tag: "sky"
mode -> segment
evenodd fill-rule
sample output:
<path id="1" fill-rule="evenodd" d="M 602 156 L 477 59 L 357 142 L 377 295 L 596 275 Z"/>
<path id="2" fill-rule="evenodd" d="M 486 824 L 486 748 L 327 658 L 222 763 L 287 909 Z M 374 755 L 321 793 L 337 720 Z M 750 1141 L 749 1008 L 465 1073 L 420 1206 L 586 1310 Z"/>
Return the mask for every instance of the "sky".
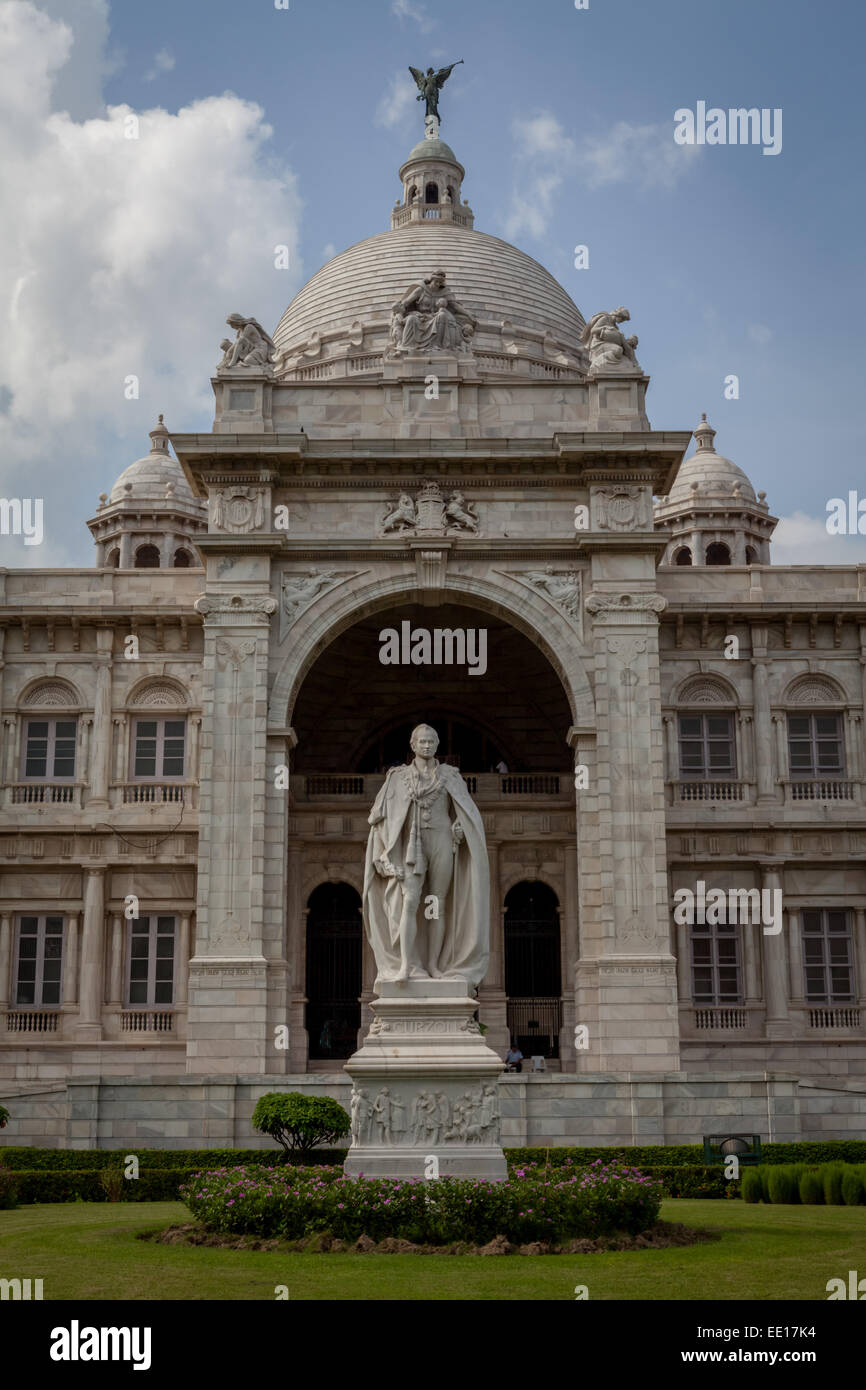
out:
<path id="1" fill-rule="evenodd" d="M 479 229 L 513 242 L 549 268 L 586 316 L 627 305 L 649 384 L 648 411 L 653 429 L 694 429 L 704 410 L 717 431 L 716 448 L 741 466 L 781 519 L 772 551 L 775 563 L 866 563 L 866 536 L 827 535 L 827 502 L 866 487 L 862 455 L 864 140 L 862 77 L 866 6 L 848 0 L 592 0 L 580 11 L 572 0 L 237 0 L 0 0 L 0 295 L 7 323 L 0 337 L 0 488 L 5 498 L 44 498 L 44 541 L 0 535 L 0 567 L 90 566 L 94 550 L 85 522 L 126 464 L 146 453 L 158 413 L 174 431 L 208 430 L 214 417 L 211 383 L 228 312 L 254 316 L 272 331 L 297 289 L 333 254 L 388 227 L 402 160 L 423 133 L 423 115 L 408 69 L 463 60 L 443 90 L 441 132 L 467 169 L 464 191 Z M 781 110 L 781 151 L 766 155 L 761 145 L 676 143 L 676 111 L 705 108 Z M 288 268 L 275 268 L 277 245 L 289 247 Z M 577 245 L 588 247 L 588 267 L 575 267 Z"/>

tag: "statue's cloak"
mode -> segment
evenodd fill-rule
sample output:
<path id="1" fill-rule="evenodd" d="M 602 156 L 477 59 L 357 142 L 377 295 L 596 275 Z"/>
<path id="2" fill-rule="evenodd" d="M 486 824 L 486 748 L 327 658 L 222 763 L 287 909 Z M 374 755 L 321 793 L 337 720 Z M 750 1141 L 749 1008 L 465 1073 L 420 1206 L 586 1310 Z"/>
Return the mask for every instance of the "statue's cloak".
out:
<path id="1" fill-rule="evenodd" d="M 446 930 L 439 970 L 445 975 L 463 977 L 470 989 L 479 984 L 486 974 L 489 958 L 489 868 L 483 822 L 460 773 L 454 768 L 440 763 L 438 773 L 465 836 L 455 855 L 451 886 L 444 907 Z M 395 979 L 400 967 L 400 949 L 397 933 L 402 897 L 398 877 L 382 877 L 373 864 L 384 856 L 394 869 L 408 870 L 403 861 L 403 829 L 416 811 L 404 767 L 391 768 L 370 812 L 363 893 L 363 918 L 366 933 L 376 960 L 379 980 Z M 418 907 L 419 940 L 428 924 L 424 917 L 424 895 Z"/>

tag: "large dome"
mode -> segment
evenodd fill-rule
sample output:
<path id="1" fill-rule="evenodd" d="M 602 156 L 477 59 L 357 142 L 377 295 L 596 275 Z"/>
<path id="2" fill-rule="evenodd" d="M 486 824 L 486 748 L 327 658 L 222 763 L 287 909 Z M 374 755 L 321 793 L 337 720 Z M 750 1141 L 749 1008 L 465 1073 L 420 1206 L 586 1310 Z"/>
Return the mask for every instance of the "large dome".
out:
<path id="1" fill-rule="evenodd" d="M 502 320 L 543 336 L 547 333 L 577 353 L 584 319 L 566 291 L 536 260 L 499 238 L 447 222 L 428 221 L 388 231 L 359 242 L 324 265 L 298 293 L 285 312 L 273 336 L 279 352 L 291 353 L 316 335 L 350 330 L 355 322 L 388 329 L 393 304 L 435 270 L 444 270 L 451 293 L 479 320 L 478 346 L 492 333 L 499 334 Z"/>

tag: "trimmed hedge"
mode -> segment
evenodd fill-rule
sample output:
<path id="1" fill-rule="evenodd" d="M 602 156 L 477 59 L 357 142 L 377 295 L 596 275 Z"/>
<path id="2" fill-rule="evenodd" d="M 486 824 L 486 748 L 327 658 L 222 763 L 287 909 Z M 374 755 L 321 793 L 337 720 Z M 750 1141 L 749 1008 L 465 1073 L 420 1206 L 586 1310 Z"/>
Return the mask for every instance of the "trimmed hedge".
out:
<path id="1" fill-rule="evenodd" d="M 81 1200 L 89 1202 L 105 1202 L 111 1200 L 102 1181 L 101 1170 L 68 1169 L 63 1171 L 29 1170 L 7 1170 L 17 1186 L 19 1203 L 60 1203 Z M 179 1199 L 179 1189 L 182 1183 L 189 1182 L 196 1169 L 187 1168 L 142 1170 L 138 1179 L 125 1181 L 121 1190 L 120 1201 L 166 1201 Z"/>
<path id="2" fill-rule="evenodd" d="M 634 1166 L 704 1165 L 703 1144 L 672 1146 L 646 1146 L 515 1148 L 505 1150 L 509 1164 L 534 1162 L 559 1166 L 564 1163 L 587 1164 L 596 1160 L 624 1162 Z M 811 1165 L 835 1162 L 866 1163 L 866 1141 L 846 1141 L 803 1141 L 791 1143 L 771 1142 L 762 1145 L 762 1160 L 764 1165 L 799 1163 Z"/>
<path id="3" fill-rule="evenodd" d="M 129 1144 L 126 1148 L 110 1150 L 78 1150 L 16 1146 L 0 1146 L 0 1164 L 15 1169 L 94 1169 L 123 1164 L 127 1155 L 134 1154 L 138 1157 L 141 1169 L 222 1167 L 251 1165 L 284 1161 L 281 1154 L 270 1149 L 207 1149 L 173 1150 L 150 1149 Z M 570 1163 L 585 1167 L 599 1159 L 605 1162 L 620 1162 L 639 1167 L 704 1167 L 703 1146 L 694 1144 L 673 1146 L 524 1147 L 505 1149 L 506 1160 L 511 1167 L 534 1163 L 559 1167 Z M 808 1165 L 839 1163 L 866 1163 L 866 1141 L 804 1141 L 799 1143 L 768 1143 L 762 1147 L 763 1166 L 799 1162 Z M 314 1149 L 303 1155 L 303 1166 L 341 1164 L 346 1157 L 347 1149 Z"/>
<path id="4" fill-rule="evenodd" d="M 126 1148 L 111 1150 L 73 1150 L 60 1148 L 0 1147 L 0 1164 L 13 1169 L 86 1170 L 122 1165 L 130 1154 L 137 1156 L 141 1170 L 182 1168 L 196 1170 L 206 1166 L 220 1167 L 285 1162 L 283 1155 L 269 1147 L 264 1149 L 214 1149 L 168 1150 L 150 1149 L 129 1144 Z M 303 1166 L 341 1164 L 346 1157 L 347 1149 L 320 1149 L 307 1152 L 303 1157 Z"/>

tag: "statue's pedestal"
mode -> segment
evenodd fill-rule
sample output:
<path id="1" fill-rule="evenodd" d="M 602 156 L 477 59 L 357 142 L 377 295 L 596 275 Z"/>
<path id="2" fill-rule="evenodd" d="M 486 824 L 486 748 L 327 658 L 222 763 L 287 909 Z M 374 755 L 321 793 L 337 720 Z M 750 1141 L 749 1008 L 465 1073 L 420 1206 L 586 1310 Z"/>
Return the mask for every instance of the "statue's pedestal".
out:
<path id="1" fill-rule="evenodd" d="M 353 1137 L 345 1165 L 346 1176 L 427 1178 L 452 1176 L 502 1180 L 507 1172 L 501 1145 L 498 1082 L 504 1064 L 486 1044 L 473 1018 L 478 1004 L 467 996 L 462 981 L 413 980 L 403 983 L 383 983 L 371 1006 L 375 1019 L 362 1046 L 344 1066 L 353 1081 Z"/>

